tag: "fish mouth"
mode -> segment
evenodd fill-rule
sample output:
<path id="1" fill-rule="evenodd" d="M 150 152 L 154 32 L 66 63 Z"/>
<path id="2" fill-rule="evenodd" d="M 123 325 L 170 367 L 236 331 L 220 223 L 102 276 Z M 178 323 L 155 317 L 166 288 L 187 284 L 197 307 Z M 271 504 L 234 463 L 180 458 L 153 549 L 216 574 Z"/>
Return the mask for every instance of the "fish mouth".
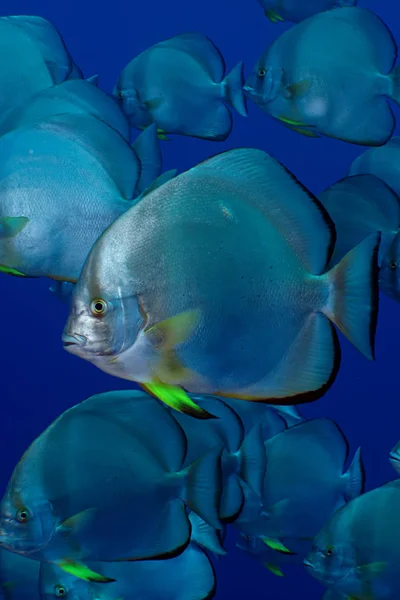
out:
<path id="1" fill-rule="evenodd" d="M 390 462 L 392 462 L 392 464 L 399 464 L 400 462 L 400 456 L 399 456 L 396 454 L 391 452 L 389 456 Z"/>
<path id="2" fill-rule="evenodd" d="M 64 333 L 62 336 L 63 347 L 70 352 L 77 352 L 85 346 L 87 342 L 87 338 L 81 335 L 75 333 L 73 334 L 68 334 Z"/>
<path id="3" fill-rule="evenodd" d="M 315 570 L 315 566 L 313 564 L 309 559 L 305 558 L 303 561 L 303 565 L 307 568 L 313 570 Z"/>

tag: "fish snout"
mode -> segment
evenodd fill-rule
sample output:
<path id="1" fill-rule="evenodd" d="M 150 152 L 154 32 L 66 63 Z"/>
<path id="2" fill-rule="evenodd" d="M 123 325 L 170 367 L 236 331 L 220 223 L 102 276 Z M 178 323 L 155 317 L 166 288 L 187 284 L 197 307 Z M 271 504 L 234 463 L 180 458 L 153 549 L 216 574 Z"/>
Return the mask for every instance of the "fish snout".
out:
<path id="1" fill-rule="evenodd" d="M 306 568 L 314 570 L 315 568 L 314 564 L 308 559 L 310 558 L 306 558 L 303 560 L 303 564 Z"/>
<path id="2" fill-rule="evenodd" d="M 62 338 L 63 345 L 66 350 L 70 352 L 77 352 L 85 346 L 87 342 L 87 338 L 85 336 L 75 333 L 69 334 L 71 333 L 63 333 Z"/>

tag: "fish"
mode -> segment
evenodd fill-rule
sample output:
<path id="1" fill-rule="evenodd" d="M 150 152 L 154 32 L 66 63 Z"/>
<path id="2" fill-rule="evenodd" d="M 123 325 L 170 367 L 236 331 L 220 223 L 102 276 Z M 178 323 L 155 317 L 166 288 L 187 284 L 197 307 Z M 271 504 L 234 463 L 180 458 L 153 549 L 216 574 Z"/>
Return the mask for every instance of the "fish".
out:
<path id="1" fill-rule="evenodd" d="M 20 15 L 16 16 L 1 16 L 0 21 L 0 71 L 2 83 L 2 93 L 0 103 L 0 122 L 10 109 L 24 105 L 32 95 L 70 78 L 82 78 L 82 73 L 73 61 L 57 29 L 48 21 L 40 17 Z"/>
<path id="2" fill-rule="evenodd" d="M 48 88 L 39 91 L 30 97 L 29 102 L 14 107 L 0 120 L 0 136 L 16 128 L 28 126 L 61 114 L 84 114 L 93 116 L 101 120 L 114 129 L 124 138 L 128 141 L 130 140 L 130 129 L 129 124 L 120 107 L 113 97 L 107 94 L 95 85 L 83 79 L 70 79 Z"/>
<path id="3" fill-rule="evenodd" d="M 400 488 L 397 482 L 390 482 L 360 496 L 339 509 L 321 529 L 314 539 L 311 551 L 304 561 L 307 572 L 337 594 L 345 594 L 349 597 L 365 600 L 369 598 L 394 598 L 398 596 L 399 590 L 398 566 L 400 557 L 398 509 L 400 498 Z"/>
<path id="4" fill-rule="evenodd" d="M 214 571 L 211 563 L 203 551 L 194 544 L 190 544 L 186 550 L 180 555 L 167 560 L 155 560 L 132 562 L 121 562 L 105 563 L 91 562 L 89 567 L 95 571 L 105 571 L 114 581 L 106 585 L 99 583 L 86 581 L 75 577 L 60 569 L 57 565 L 49 563 L 41 563 L 39 584 L 42 600 L 54 600 L 61 597 L 66 597 L 70 600 L 105 600 L 123 598 L 127 600 L 143 600 L 148 597 L 154 600 L 204 600 L 213 597 L 216 585 Z"/>
<path id="5" fill-rule="evenodd" d="M 6 23 L 12 25 L 14 31 L 18 30 L 28 37 L 38 49 L 51 76 L 53 84 L 58 84 L 68 79 L 83 79 L 82 73 L 78 66 L 74 63 L 62 37 L 59 31 L 51 22 L 40 16 L 33 16 L 17 15 L 1 17 L 1 20 Z"/>
<path id="6" fill-rule="evenodd" d="M 288 539 L 303 540 L 312 539 L 330 516 L 347 501 L 360 495 L 364 488 L 365 479 L 360 450 L 358 449 L 348 470 L 343 472 L 348 453 L 348 443 L 340 429 L 333 421 L 324 418 L 304 421 L 265 441 L 267 469 L 259 505 L 248 505 L 235 522 L 235 526 L 243 533 L 261 538 L 273 549 L 285 552 L 284 547 L 293 552 L 291 548 L 281 541 Z"/>
<path id="7" fill-rule="evenodd" d="M 312 16 L 286 31 L 270 45 L 257 62 L 244 88 L 247 97 L 266 113 L 282 124 L 299 133 L 312 138 L 322 135 L 358 145 L 379 146 L 384 144 L 393 136 L 396 120 L 388 99 L 400 103 L 399 67 L 393 68 L 397 55 L 397 48 L 390 31 L 377 15 L 368 10 L 354 6 L 332 9 Z"/>
<path id="8" fill-rule="evenodd" d="M 25 600 L 30 597 L 33 600 L 40 600 L 39 587 L 40 562 L 16 554 L 3 549 L 0 549 L 0 596 L 7 600 Z"/>
<path id="9" fill-rule="evenodd" d="M 104 571 L 99 573 L 90 568 L 89 561 L 113 562 L 168 558 L 183 552 L 191 540 L 191 525 L 186 509 L 190 509 L 215 529 L 222 529 L 218 512 L 221 489 L 219 464 L 222 448 L 215 448 L 183 469 L 187 440 L 181 428 L 163 405 L 153 398 L 133 390 L 96 395 L 65 411 L 29 446 L 14 470 L 0 505 L 0 547 L 33 559 L 53 563 L 66 572 L 87 581 L 110 583 L 115 579 Z"/>
<path id="10" fill-rule="evenodd" d="M 302 0 L 302 3 L 297 0 L 257 0 L 264 10 L 265 15 L 272 23 L 276 23 L 285 21 L 296 22 L 296 23 L 308 18 L 317 13 L 338 7 L 342 7 L 353 6 L 357 4 L 357 0 Z"/>
<path id="11" fill-rule="evenodd" d="M 381 239 L 378 256 L 379 276 L 379 286 L 382 292 L 396 301 L 400 302 L 400 200 L 396 193 L 385 183 L 375 175 L 365 174 L 348 176 L 334 184 L 319 195 L 319 199 L 327 210 L 334 222 L 337 235 L 335 247 L 329 266 L 333 267 L 354 247 L 374 232 L 381 231 Z"/>
<path id="12" fill-rule="evenodd" d="M 243 116 L 247 116 L 246 104 L 243 90 L 243 63 L 239 63 L 226 77 L 224 58 L 211 40 L 199 33 L 184 33 L 158 43 L 145 51 L 135 58 L 122 70 L 115 87 L 113 93 L 120 103 L 132 127 L 140 129 L 156 122 L 161 138 L 168 134 L 177 134 L 219 141 L 225 140 L 230 134 L 232 127 L 232 117 L 226 103 Z"/>
<path id="13" fill-rule="evenodd" d="M 104 232 L 93 246 L 75 288 L 62 339 L 66 351 L 91 362 L 109 374 L 138 383 L 150 393 L 177 410 L 202 418 L 208 418 L 187 394 L 211 394 L 224 397 L 291 405 L 318 399 L 334 381 L 340 362 L 339 345 L 332 321 L 367 358 L 372 359 L 378 294 L 376 256 L 380 234 L 374 234 L 354 249 L 331 271 L 324 271 L 334 244 L 334 225 L 320 203 L 275 159 L 261 150 L 241 148 L 219 154 L 170 180 L 147 194 Z"/>
<path id="14" fill-rule="evenodd" d="M 53 117 L 35 126 L 14 130 L 0 138 L 0 270 L 21 276 L 38 277 L 49 277 L 54 280 L 76 283 L 90 249 L 98 237 L 115 219 L 132 206 L 136 189 L 141 179 L 141 168 L 140 159 L 133 148 L 111 127 L 89 115 L 71 115 Z"/>

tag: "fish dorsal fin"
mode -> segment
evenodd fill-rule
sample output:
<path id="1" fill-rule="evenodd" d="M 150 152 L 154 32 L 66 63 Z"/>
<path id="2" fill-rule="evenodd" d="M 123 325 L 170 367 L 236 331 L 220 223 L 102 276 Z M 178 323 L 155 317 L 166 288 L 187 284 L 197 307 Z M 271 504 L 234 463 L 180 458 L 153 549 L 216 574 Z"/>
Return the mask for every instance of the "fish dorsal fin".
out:
<path id="1" fill-rule="evenodd" d="M 54 25 L 42 17 L 34 16 L 17 15 L 7 17 L 10 22 L 20 28 L 37 46 L 51 75 L 54 84 L 60 83 L 67 79 L 73 68 L 73 63 L 68 51 L 60 34 Z"/>
<path id="2" fill-rule="evenodd" d="M 175 36 L 156 45 L 159 46 L 165 46 L 187 53 L 200 63 L 210 76 L 213 81 L 217 83 L 221 82 L 224 76 L 226 70 L 224 58 L 218 49 L 209 38 L 202 34 L 194 32 L 189 32 Z"/>
<path id="3" fill-rule="evenodd" d="M 356 219 L 371 225 L 366 232 L 365 237 L 378 230 L 396 230 L 400 228 L 400 202 L 398 197 L 389 186 L 376 176 L 369 174 L 362 174 L 346 177 L 331 186 L 321 194 L 321 199 L 329 212 L 331 213 L 335 222 L 340 210 L 343 218 L 349 219 L 349 210 L 351 216 L 356 212 Z"/>
<path id="4" fill-rule="evenodd" d="M 141 168 L 139 180 L 136 186 L 135 195 L 137 196 L 143 192 L 160 176 L 161 172 L 162 157 L 157 132 L 157 125 L 154 123 L 146 128 L 136 139 L 132 146 L 140 162 Z"/>
<path id="5" fill-rule="evenodd" d="M 177 175 L 177 169 L 172 169 L 162 174 L 148 187 L 147 187 L 137 199 L 141 199 L 158 188 L 172 179 Z"/>
<path id="6" fill-rule="evenodd" d="M 323 273 L 331 255 L 335 240 L 335 231 L 334 226 L 327 212 L 316 198 L 302 186 L 288 170 L 271 156 L 260 150 L 248 148 L 240 148 L 219 154 L 205 161 L 187 172 L 199 174 L 204 171 L 223 173 L 230 181 L 247 190 L 248 201 L 255 206 L 276 229 L 290 246 L 305 268 L 315 276 Z"/>

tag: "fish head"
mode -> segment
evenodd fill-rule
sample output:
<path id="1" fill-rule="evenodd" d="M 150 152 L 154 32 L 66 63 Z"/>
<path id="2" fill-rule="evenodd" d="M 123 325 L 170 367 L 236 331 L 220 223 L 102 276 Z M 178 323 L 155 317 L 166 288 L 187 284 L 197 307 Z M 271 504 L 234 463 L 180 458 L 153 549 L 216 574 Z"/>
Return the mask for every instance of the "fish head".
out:
<path id="1" fill-rule="evenodd" d="M 110 360 L 132 346 L 135 342 L 145 318 L 141 312 L 141 307 L 138 298 L 126 292 L 126 286 L 117 286 L 108 275 L 113 266 L 105 264 L 108 260 L 99 250 L 94 252 L 90 255 L 79 280 L 72 294 L 69 317 L 65 326 L 62 338 L 64 348 L 69 352 L 96 364 L 103 356 Z"/>
<path id="2" fill-rule="evenodd" d="M 400 443 L 399 441 L 391 451 L 389 457 L 390 462 L 398 474 L 400 474 Z"/>
<path id="3" fill-rule="evenodd" d="M 244 90 L 246 95 L 258 105 L 262 106 L 274 100 L 283 88 L 283 78 L 284 74 L 282 69 L 270 66 L 266 64 L 266 59 L 262 58 L 256 65 L 252 73 L 245 83 Z"/>
<path id="4" fill-rule="evenodd" d="M 120 78 L 114 88 L 113 93 L 114 98 L 115 98 L 133 127 L 144 128 L 153 122 L 146 103 L 142 101 L 139 91 L 125 82 L 123 78 Z"/>
<path id="5" fill-rule="evenodd" d="M 0 546 L 23 555 L 27 555 L 37 552 L 47 546 L 56 533 L 57 521 L 54 515 L 51 502 L 37 489 L 22 478 L 18 477 L 18 469 L 11 479 L 0 505 Z"/>
<path id="6" fill-rule="evenodd" d="M 259 555 L 265 551 L 265 545 L 259 537 L 255 535 L 251 535 L 243 533 L 241 533 L 236 545 L 239 549 L 248 554 L 253 555 Z"/>
<path id="7" fill-rule="evenodd" d="M 355 575 L 355 569 L 356 565 L 354 548 L 349 537 L 349 529 L 344 530 L 339 524 L 341 519 L 337 520 L 334 516 L 324 527 L 314 539 L 311 550 L 307 557 L 304 561 L 304 565 L 309 573 L 311 575 L 325 585 L 332 588 L 338 586 L 345 579 L 347 584 L 352 575 Z M 337 514 L 341 512 L 340 508 Z"/>
<path id="8" fill-rule="evenodd" d="M 400 231 L 398 231 L 394 237 L 389 247 L 382 260 L 379 276 L 379 284 L 382 291 L 387 295 L 400 303 Z"/>
<path id="9" fill-rule="evenodd" d="M 63 598 L 70 600 L 94 600 L 93 589 L 94 585 L 82 579 L 68 573 L 61 569 L 55 564 L 42 562 L 40 568 L 39 583 L 40 597 L 44 600 L 56 600 Z"/>

